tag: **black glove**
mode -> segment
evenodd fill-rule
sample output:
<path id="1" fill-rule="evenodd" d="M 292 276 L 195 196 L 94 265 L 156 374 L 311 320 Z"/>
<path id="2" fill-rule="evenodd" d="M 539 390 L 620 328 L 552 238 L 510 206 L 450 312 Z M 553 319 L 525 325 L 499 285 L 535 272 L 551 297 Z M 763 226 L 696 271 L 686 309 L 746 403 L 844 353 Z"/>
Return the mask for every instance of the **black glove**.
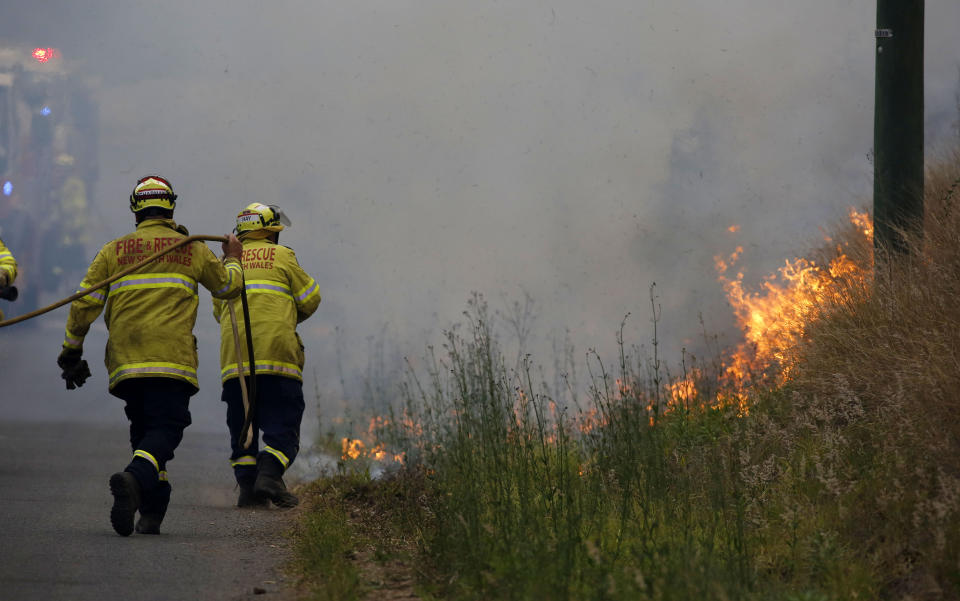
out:
<path id="1" fill-rule="evenodd" d="M 82 386 L 91 375 L 87 362 L 82 359 L 82 350 L 65 348 L 58 357 L 57 362 L 58 366 L 62 368 L 62 373 L 61 377 L 66 381 L 66 389 L 71 390 Z"/>

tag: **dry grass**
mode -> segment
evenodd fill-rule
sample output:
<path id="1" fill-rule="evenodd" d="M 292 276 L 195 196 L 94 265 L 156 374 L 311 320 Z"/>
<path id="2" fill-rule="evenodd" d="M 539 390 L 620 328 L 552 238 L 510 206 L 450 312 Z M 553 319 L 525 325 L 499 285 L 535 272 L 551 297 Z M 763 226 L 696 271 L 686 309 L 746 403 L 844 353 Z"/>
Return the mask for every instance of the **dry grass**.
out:
<path id="1" fill-rule="evenodd" d="M 866 556 L 877 572 L 885 577 L 881 590 L 895 598 L 957 598 L 960 551 L 960 306 L 960 155 L 954 153 L 928 171 L 923 236 L 910 235 L 913 259 L 884 262 L 864 284 L 850 284 L 840 301 L 821 308 L 820 319 L 811 324 L 794 360 L 800 368 L 790 387 L 795 401 L 783 423 L 812 433 L 818 444 L 825 489 L 840 507 L 838 528 L 846 544 Z M 871 245 L 849 227 L 838 232 L 839 247 L 866 269 L 873 268 Z M 838 252 L 833 246 L 822 250 L 822 255 Z M 780 431 L 787 440 L 796 435 Z"/>

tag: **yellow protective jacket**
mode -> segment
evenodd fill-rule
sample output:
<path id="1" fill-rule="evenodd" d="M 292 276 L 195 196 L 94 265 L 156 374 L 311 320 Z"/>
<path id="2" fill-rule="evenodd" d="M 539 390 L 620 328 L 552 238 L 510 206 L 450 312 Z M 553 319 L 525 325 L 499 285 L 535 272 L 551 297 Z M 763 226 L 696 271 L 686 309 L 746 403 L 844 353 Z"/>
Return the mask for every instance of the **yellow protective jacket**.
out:
<path id="1" fill-rule="evenodd" d="M 4 244 L 2 240 L 0 240 L 0 269 L 7 275 L 7 285 L 11 285 L 14 281 L 17 274 L 17 264 L 15 259 L 10 251 Z"/>
<path id="2" fill-rule="evenodd" d="M 17 273 L 17 264 L 12 254 L 4 244 L 2 240 L 0 240 L 0 272 L 6 275 L 7 285 L 12 285 Z M 0 309 L 0 322 L 5 319 L 4 313 Z"/>
<path id="3" fill-rule="evenodd" d="M 105 307 L 105 320 L 109 333 L 105 358 L 111 391 L 122 380 L 139 377 L 166 377 L 183 380 L 198 388 L 196 339 L 192 334 L 198 307 L 198 283 L 208 289 L 215 298 L 230 298 L 239 294 L 243 275 L 239 261 L 229 258 L 223 264 L 204 243 L 197 241 L 177 249 L 102 289 L 90 293 L 72 303 L 66 327 L 64 348 L 81 349 L 84 337 L 99 314 Z M 167 219 L 147 219 L 138 224 L 136 231 L 108 243 L 101 248 L 80 285 L 82 290 L 105 279 L 188 235 L 186 229 Z"/>
<path id="4" fill-rule="evenodd" d="M 299 265 L 293 250 L 265 239 L 243 239 L 243 264 L 252 330 L 256 373 L 289 377 L 302 381 L 302 371 L 304 363 L 304 348 L 296 329 L 297 324 L 313 314 L 321 300 L 317 284 Z M 224 301 L 214 299 L 214 315 L 221 324 L 221 381 L 238 377 L 239 372 L 228 303 L 233 304 L 241 339 L 244 373 L 248 373 L 249 362 L 246 357 L 245 324 L 239 299 Z"/>

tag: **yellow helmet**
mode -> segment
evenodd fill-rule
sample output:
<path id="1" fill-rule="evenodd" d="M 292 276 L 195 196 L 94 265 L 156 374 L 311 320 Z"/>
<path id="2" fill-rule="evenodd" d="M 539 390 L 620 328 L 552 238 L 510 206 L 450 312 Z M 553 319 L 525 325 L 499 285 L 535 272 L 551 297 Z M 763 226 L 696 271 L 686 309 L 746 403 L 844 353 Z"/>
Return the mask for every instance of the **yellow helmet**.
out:
<path id="1" fill-rule="evenodd" d="M 175 206 L 177 197 L 168 181 L 160 176 L 150 175 L 139 179 L 130 197 L 130 207 L 132 212 L 137 212 L 152 207 L 173 210 Z"/>
<path id="2" fill-rule="evenodd" d="M 254 203 L 249 205 L 237 215 L 235 232 L 239 235 L 259 230 L 264 230 L 272 232 L 280 232 L 287 226 L 291 225 L 290 221 L 279 207 L 272 205 L 267 205 L 259 203 Z"/>

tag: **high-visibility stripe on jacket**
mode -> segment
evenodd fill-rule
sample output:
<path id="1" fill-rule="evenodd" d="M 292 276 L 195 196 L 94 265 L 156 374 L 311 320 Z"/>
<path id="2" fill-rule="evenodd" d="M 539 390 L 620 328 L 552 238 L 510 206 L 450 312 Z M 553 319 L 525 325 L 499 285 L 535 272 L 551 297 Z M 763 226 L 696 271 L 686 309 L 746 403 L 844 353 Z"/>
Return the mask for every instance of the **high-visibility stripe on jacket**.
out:
<path id="1" fill-rule="evenodd" d="M 175 250 L 104 288 L 91 292 L 72 303 L 67 323 L 63 347 L 81 349 L 90 326 L 102 310 L 109 332 L 105 360 L 111 390 L 124 379 L 142 377 L 166 377 L 183 380 L 197 388 L 197 348 L 193 331 L 198 305 L 198 289 L 201 284 L 215 297 L 229 298 L 239 294 L 243 278 L 242 268 L 236 259 L 229 259 L 223 264 L 203 242 L 195 242 Z M 80 290 L 90 287 L 186 237 L 186 230 L 169 219 L 147 219 L 138 224 L 136 231 L 108 243 L 101 248 L 80 285 Z"/>
<path id="2" fill-rule="evenodd" d="M 5 245 L 1 239 L 0 241 L 0 268 L 7 276 L 7 281 L 8 285 L 12 284 L 16 277 L 17 273 L 17 264 L 13 255 Z"/>
<path id="3" fill-rule="evenodd" d="M 317 283 L 300 267 L 292 250 L 265 239 L 243 239 L 243 263 L 250 316 L 252 325 L 255 367 L 256 373 L 285 376 L 302 381 L 304 358 L 303 344 L 296 331 L 297 324 L 313 314 L 321 300 Z M 214 315 L 221 324 L 221 380 L 226 381 L 240 374 L 227 302 L 233 303 L 240 334 L 245 335 L 245 324 L 239 300 L 225 301 L 214 299 Z M 245 338 L 240 341 L 244 352 L 243 368 L 244 374 L 248 373 Z"/>

